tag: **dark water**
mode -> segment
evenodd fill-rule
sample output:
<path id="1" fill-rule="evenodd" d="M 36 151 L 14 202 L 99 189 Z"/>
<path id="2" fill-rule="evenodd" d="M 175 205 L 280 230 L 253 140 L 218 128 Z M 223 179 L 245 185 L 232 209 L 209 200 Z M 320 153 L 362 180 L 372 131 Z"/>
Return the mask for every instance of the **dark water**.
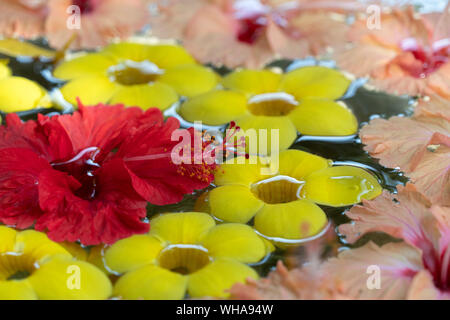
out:
<path id="1" fill-rule="evenodd" d="M 340 137 L 339 138 L 325 137 L 300 136 L 291 148 L 310 152 L 332 160 L 337 164 L 346 164 L 361 167 L 372 172 L 378 179 L 381 185 L 393 193 L 396 185 L 408 181 L 400 171 L 385 168 L 378 164 L 377 160 L 370 157 L 364 150 L 358 136 Z M 411 113 L 411 102 L 408 98 L 389 95 L 381 92 L 370 91 L 361 86 L 364 81 L 356 80 L 342 100 L 354 112 L 361 126 L 375 117 L 387 118 L 396 115 L 407 115 Z M 61 86 L 62 82 L 52 78 L 51 73 L 53 66 L 49 61 L 26 58 L 11 58 L 0 55 L 0 58 L 8 58 L 14 75 L 26 77 L 37 82 L 50 91 Z M 201 193 L 201 191 L 191 195 L 187 195 L 183 201 L 177 204 L 166 206 L 156 206 L 149 204 L 148 209 L 148 216 L 150 217 L 156 214 L 166 212 L 193 211 L 196 200 Z M 287 252 L 278 248 L 274 253 L 261 263 L 254 266 L 262 275 L 267 274 L 279 259 L 285 260 L 290 255 L 292 250 Z M 321 206 L 335 226 L 349 221 L 344 213 L 349 207 L 334 208 Z M 371 234 L 364 237 L 353 246 L 358 246 L 370 240 L 379 244 L 393 240 L 382 234 Z M 27 120 L 36 118 L 37 113 L 41 112 L 47 114 L 61 111 L 56 109 L 44 109 L 19 113 L 22 119 Z M 292 61 L 281 60 L 268 65 L 272 67 L 276 67 L 286 70 L 292 69 Z M 336 236 L 334 242 L 329 246 L 342 249 L 346 247 L 345 240 Z M 317 64 L 315 60 L 307 59 L 296 63 L 296 65 Z M 231 71 L 224 68 L 216 69 L 220 74 L 225 74 Z M 320 62 L 320 65 L 333 66 L 332 62 Z"/>

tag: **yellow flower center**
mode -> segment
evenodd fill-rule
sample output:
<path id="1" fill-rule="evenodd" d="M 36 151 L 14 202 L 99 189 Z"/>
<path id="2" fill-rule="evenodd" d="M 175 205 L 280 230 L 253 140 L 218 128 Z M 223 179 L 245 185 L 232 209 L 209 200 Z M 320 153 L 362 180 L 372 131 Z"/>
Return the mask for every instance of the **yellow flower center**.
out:
<path id="1" fill-rule="evenodd" d="M 253 184 L 251 187 L 252 192 L 260 199 L 266 203 L 271 204 L 285 203 L 294 201 L 300 199 L 300 192 L 305 182 L 299 181 L 292 177 L 279 175 L 268 179 L 263 180 Z"/>
<path id="2" fill-rule="evenodd" d="M 284 116 L 288 114 L 295 109 L 298 104 L 295 98 L 291 95 L 284 92 L 276 92 L 274 93 L 266 93 L 252 96 L 248 101 L 247 107 L 250 112 L 255 115 L 260 116 Z"/>
<path id="3" fill-rule="evenodd" d="M 26 278 L 33 273 L 36 268 L 34 264 L 34 259 L 30 259 L 23 255 L 19 255 L 15 253 L 2 253 L 0 256 L 0 281 L 11 280 L 17 280 Z"/>
<path id="4" fill-rule="evenodd" d="M 160 69 L 157 65 L 151 62 L 146 60 L 138 62 L 131 60 L 126 60 L 121 63 L 113 66 L 108 69 L 108 74 L 111 80 L 119 83 L 123 85 L 133 85 L 144 84 L 156 81 L 164 72 L 164 70 Z"/>
<path id="5" fill-rule="evenodd" d="M 200 246 L 194 245 L 171 245 L 164 249 L 160 254 L 158 260 L 160 268 L 161 267 L 184 275 L 193 273 L 199 270 L 205 266 L 210 263 L 211 259 L 208 253 L 207 249 Z"/>

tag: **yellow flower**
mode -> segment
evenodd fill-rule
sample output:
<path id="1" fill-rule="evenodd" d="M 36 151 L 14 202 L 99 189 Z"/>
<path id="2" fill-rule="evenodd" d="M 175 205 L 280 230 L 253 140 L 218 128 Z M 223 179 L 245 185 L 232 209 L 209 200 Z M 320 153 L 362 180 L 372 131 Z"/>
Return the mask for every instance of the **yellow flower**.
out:
<path id="1" fill-rule="evenodd" d="M 240 224 L 227 224 L 217 225 L 212 217 L 205 213 L 193 212 L 164 214 L 152 219 L 150 233 L 146 235 L 136 235 L 126 239 L 120 240 L 107 249 L 104 255 L 105 264 L 111 270 L 119 274 L 123 274 L 116 283 L 114 289 L 114 295 L 127 299 L 183 299 L 187 291 L 190 297 L 201 297 L 205 296 L 222 297 L 228 296 L 227 290 L 236 282 L 244 282 L 246 278 L 258 278 L 257 273 L 246 263 L 256 263 L 266 256 L 269 250 L 267 242 L 260 237 L 248 226 Z"/>
<path id="2" fill-rule="evenodd" d="M 51 102 L 49 96 L 44 88 L 32 81 L 22 77 L 12 76 L 11 69 L 7 66 L 8 60 L 0 60 L 0 111 L 7 113 L 25 111 L 41 107 L 42 108 L 46 108 L 51 106 Z"/>
<path id="3" fill-rule="evenodd" d="M 182 47 L 174 45 L 150 45 L 135 43 L 121 43 L 110 45 L 100 52 L 87 54 L 62 63 L 54 70 L 54 77 L 70 81 L 61 88 L 64 98 L 74 105 L 78 96 L 84 104 L 91 105 L 99 103 L 122 103 L 128 106 L 139 106 L 145 109 L 152 107 L 157 107 L 162 110 L 166 109 L 179 100 L 179 96 L 191 97 L 209 91 L 217 85 L 218 77 L 212 70 L 197 64 L 194 60 Z"/>
<path id="4" fill-rule="evenodd" d="M 77 260 L 62 246 L 48 239 L 46 234 L 32 230 L 18 232 L 11 228 L 0 226 L 0 299 L 68 299 L 106 299 L 111 295 L 112 286 L 105 274 L 94 266 L 86 262 Z"/>
<path id="5" fill-rule="evenodd" d="M 355 117 L 349 109 L 334 100 L 342 96 L 351 82 L 336 70 L 317 66 L 297 69 L 283 75 L 267 70 L 242 70 L 233 72 L 224 77 L 222 84 L 227 90 L 217 90 L 209 92 L 189 100 L 182 104 L 179 111 L 183 118 L 191 122 L 201 121 L 209 125 L 222 125 L 234 120 L 243 130 L 254 129 L 267 129 L 268 139 L 271 134 L 271 129 L 279 129 L 279 150 L 285 150 L 296 140 L 298 130 L 303 135 L 326 136 L 344 136 L 356 133 L 358 125 Z"/>
<path id="6" fill-rule="evenodd" d="M 288 242 L 294 242 L 317 235 L 327 226 L 327 217 L 323 210 L 315 203 L 331 206 L 345 206 L 360 202 L 364 199 L 372 199 L 381 193 L 382 189 L 377 180 L 373 175 L 362 169 L 351 166 L 332 166 L 331 161 L 309 153 L 298 150 L 286 150 L 279 154 L 278 160 L 259 157 L 240 157 L 226 162 L 218 168 L 215 174 L 215 183 L 218 187 L 210 191 L 206 200 L 209 205 L 210 213 L 218 219 L 228 222 L 248 223 L 254 217 L 254 228 L 261 234 L 271 240 L 278 242 L 282 240 L 293 240 Z"/>

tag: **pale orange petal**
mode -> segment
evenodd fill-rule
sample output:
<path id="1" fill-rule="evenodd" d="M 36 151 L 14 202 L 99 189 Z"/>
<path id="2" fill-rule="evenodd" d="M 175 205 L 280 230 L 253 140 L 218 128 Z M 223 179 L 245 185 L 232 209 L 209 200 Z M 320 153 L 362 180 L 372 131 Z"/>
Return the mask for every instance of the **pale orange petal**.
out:
<path id="1" fill-rule="evenodd" d="M 183 39 L 186 26 L 198 10 L 210 2 L 207 0 L 172 0 L 161 3 L 162 2 L 153 1 L 157 3 L 157 11 L 150 17 L 149 21 L 151 29 L 150 33 L 155 36 L 162 38 L 168 38 Z"/>
<path id="2" fill-rule="evenodd" d="M 436 288 L 433 282 L 433 279 L 431 275 L 428 271 L 423 270 L 416 274 L 416 276 L 414 277 L 408 292 L 407 299 L 410 300 L 437 300 L 441 299 L 450 300 L 450 294 L 443 292 Z"/>
<path id="3" fill-rule="evenodd" d="M 113 38 L 127 38 L 143 27 L 147 21 L 149 14 L 147 8 L 142 0 L 129 0 L 125 6 L 122 0 L 102 0 L 89 14 L 81 14 L 80 25 L 80 29 L 71 29 L 67 28 L 67 23 L 68 15 L 66 12 L 67 8 L 73 3 L 69 0 L 49 0 L 49 15 L 46 22 L 46 32 L 51 46 L 58 48 L 62 47 L 72 40 L 70 48 L 74 49 L 81 48 L 93 48 L 105 45 Z"/>
<path id="4" fill-rule="evenodd" d="M 345 44 L 345 38 L 349 28 L 345 21 L 345 17 L 340 15 L 334 14 L 334 15 L 324 12 L 305 12 L 290 20 L 290 27 L 294 29 L 298 32 L 298 41 L 302 41 L 307 42 L 309 50 L 308 54 L 314 56 L 325 53 L 328 48 L 333 48 L 335 49 L 341 47 Z M 285 57 L 291 58 L 287 51 Z M 290 40 L 295 43 L 295 39 Z M 300 56 L 292 57 L 293 58 L 297 58 Z"/>
<path id="5" fill-rule="evenodd" d="M 380 119 L 375 119 L 361 129 L 360 136 L 365 145 L 365 149 L 374 157 L 380 159 L 380 163 L 387 167 L 394 168 L 398 167 L 408 175 L 421 191 L 433 201 L 446 205 L 450 205 L 450 122 L 444 118 L 432 116 L 428 117 L 418 116 L 412 118 L 394 117 L 388 120 Z"/>
<path id="6" fill-rule="evenodd" d="M 449 100 L 450 100 L 450 62 L 448 62 L 442 66 L 428 77 L 427 88 L 425 92 L 427 94 L 433 94 L 435 93 Z"/>
<path id="7" fill-rule="evenodd" d="M 46 13 L 46 8 L 47 0 L 40 0 L 36 2 L 16 0 L 2 0 L 0 3 L 0 35 L 7 37 L 23 37 L 28 39 L 40 36 L 44 33 L 44 24 Z"/>
<path id="8" fill-rule="evenodd" d="M 432 26 L 424 19 L 416 14 L 413 7 L 410 7 L 405 10 L 400 10 L 396 9 L 389 13 L 382 14 L 380 18 L 380 28 L 368 28 L 368 17 L 363 17 L 354 23 L 348 35 L 350 41 L 378 43 L 378 44 L 387 48 L 396 48 L 405 38 L 415 38 L 421 45 L 428 45 L 432 35 Z"/>
<path id="9" fill-rule="evenodd" d="M 417 106 L 414 111 L 415 117 L 419 118 L 422 117 L 432 117 L 443 118 L 450 122 L 450 104 L 449 100 L 445 99 L 438 95 L 431 95 L 429 101 L 421 101 Z"/>
<path id="10" fill-rule="evenodd" d="M 397 52 L 394 50 L 371 44 L 359 44 L 351 48 L 343 48 L 338 50 L 333 54 L 338 66 L 342 69 L 360 77 L 372 76 L 373 73 L 380 72 L 379 70 L 384 70 L 384 68 L 390 61 L 396 57 Z"/>
<path id="11" fill-rule="evenodd" d="M 439 246 L 438 241 L 440 234 L 437 228 L 438 224 L 431 210 L 431 202 L 420 193 L 416 189 L 413 184 L 407 184 L 406 187 L 398 186 L 398 194 L 391 194 L 386 190 L 378 197 L 370 201 L 364 200 L 362 205 L 357 205 L 350 209 L 346 214 L 353 222 L 339 226 L 339 232 L 345 236 L 348 242 L 353 243 L 363 235 L 369 232 L 377 231 L 386 233 L 394 237 L 402 239 L 419 248 L 427 246 L 437 248 Z"/>
<path id="12" fill-rule="evenodd" d="M 380 247 L 371 242 L 360 248 L 343 251 L 339 254 L 338 258 L 332 258 L 326 263 L 324 269 L 334 276 L 342 293 L 353 298 L 366 299 L 406 299 L 414 275 L 418 272 L 423 269 L 420 251 L 415 248 L 404 243 L 390 243 Z M 379 287 L 377 288 L 376 278 L 378 269 L 380 278 Z"/>
<path id="13" fill-rule="evenodd" d="M 270 60 L 274 54 L 269 45 L 266 38 L 261 36 L 254 44 L 250 45 L 240 42 L 236 39 L 235 32 L 236 28 L 235 23 L 231 15 L 221 10 L 216 6 L 205 6 L 197 12 L 188 25 L 186 29 L 185 46 L 192 54 L 196 59 L 204 63 L 211 63 L 219 65 L 223 64 L 230 67 L 243 66 L 250 68 L 259 67 Z"/>
<path id="14" fill-rule="evenodd" d="M 276 24 L 272 21 L 270 21 L 267 27 L 266 34 L 267 39 L 273 51 L 276 52 L 283 57 L 291 59 L 299 58 L 303 58 L 311 54 L 310 47 L 306 39 L 302 38 L 296 39 L 292 38 L 282 29 Z"/>
<path id="15" fill-rule="evenodd" d="M 230 290 L 232 299 L 247 300 L 318 300 L 331 299 L 335 300 L 348 299 L 353 298 L 348 296 L 344 296 L 335 285 L 335 283 L 329 277 L 329 273 L 322 272 L 320 265 L 308 265 L 301 268 L 295 268 L 289 271 L 280 260 L 275 270 L 269 273 L 268 277 L 258 280 L 250 279 L 244 284 L 239 283 L 233 286 Z"/>

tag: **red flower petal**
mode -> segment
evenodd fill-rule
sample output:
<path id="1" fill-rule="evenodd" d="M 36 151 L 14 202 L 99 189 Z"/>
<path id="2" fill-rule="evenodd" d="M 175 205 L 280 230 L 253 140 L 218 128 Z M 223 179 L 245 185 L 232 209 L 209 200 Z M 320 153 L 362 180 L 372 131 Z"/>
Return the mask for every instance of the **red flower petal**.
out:
<path id="1" fill-rule="evenodd" d="M 87 245 L 110 243 L 133 234 L 148 232 L 149 224 L 141 220 L 146 217 L 147 201 L 157 204 L 169 204 L 179 202 L 185 194 L 208 186 L 213 178 L 214 165 L 200 164 L 174 164 L 170 154 L 179 141 L 172 141 L 172 133 L 179 128 L 179 121 L 171 117 L 165 122 L 160 109 L 150 109 L 145 112 L 138 108 L 126 108 L 122 105 L 85 107 L 80 104 L 79 110 L 70 115 L 47 117 L 39 114 L 38 120 L 24 123 L 15 115 L 7 116 L 7 126 L 0 127 L 0 154 L 4 155 L 0 161 L 0 221 L 22 228 L 28 227 L 34 223 L 37 230 L 46 230 L 50 238 L 57 241 L 80 241 Z"/>
<path id="2" fill-rule="evenodd" d="M 171 154 L 178 141 L 172 141 L 172 133 L 179 127 L 179 122 L 174 118 L 169 118 L 165 123 L 153 123 L 142 126 L 129 136 L 117 153 L 115 157 L 123 157 L 132 180 L 133 186 L 140 195 L 152 204 L 160 205 L 164 205 L 178 202 L 182 200 L 184 194 L 192 193 L 195 189 L 202 189 L 208 186 L 213 180 L 213 175 L 214 165 L 200 164 L 185 164 L 177 165 L 172 162 Z M 194 142 L 194 132 L 192 129 L 189 133 L 191 138 L 191 146 Z"/>
<path id="3" fill-rule="evenodd" d="M 31 150 L 15 148 L 0 149 L 0 221 L 9 225 L 15 225 L 19 228 L 26 228 L 32 225 L 35 219 L 40 216 L 42 212 L 39 207 L 38 196 L 38 191 L 39 175 L 41 171 L 51 169 L 51 167 L 45 159 L 41 158 Z"/>
<path id="4" fill-rule="evenodd" d="M 102 187 L 94 200 L 86 200 L 78 197 L 73 193 L 81 186 L 77 181 L 65 173 L 54 170 L 47 170 L 40 175 L 39 200 L 44 213 L 36 222 L 36 230 L 48 230 L 48 236 L 55 241 L 79 241 L 86 245 L 95 245 L 101 243 L 111 244 L 117 240 L 134 234 L 148 232 L 149 224 L 141 221 L 146 215 L 146 202 L 134 193 L 129 181 L 129 177 L 120 162 L 115 162 L 102 168 L 103 172 L 99 176 L 99 183 Z"/>

